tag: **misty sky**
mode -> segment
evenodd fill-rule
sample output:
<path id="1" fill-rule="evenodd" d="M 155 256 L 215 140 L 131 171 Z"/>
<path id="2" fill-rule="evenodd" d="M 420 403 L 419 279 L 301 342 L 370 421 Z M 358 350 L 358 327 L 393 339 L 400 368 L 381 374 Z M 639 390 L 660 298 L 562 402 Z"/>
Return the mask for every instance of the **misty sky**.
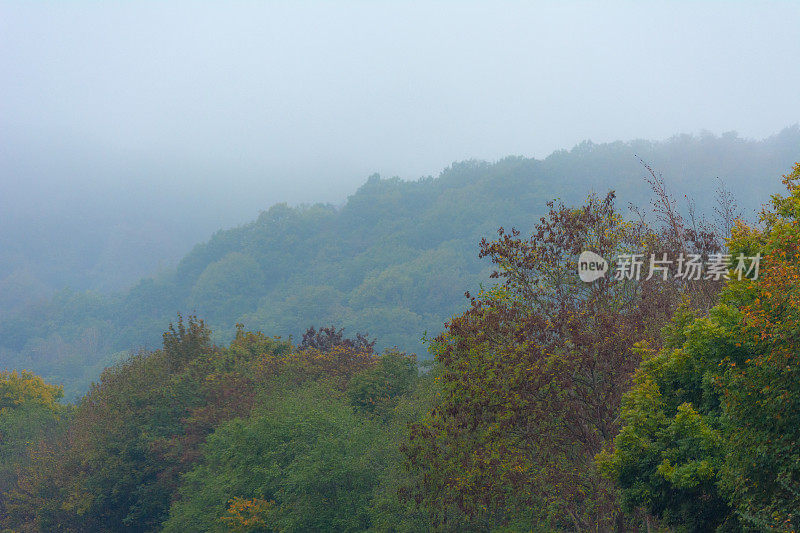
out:
<path id="1" fill-rule="evenodd" d="M 800 121 L 800 2 L 578 2 L 574 3 L 354 2 L 284 3 L 252 2 L 19 2 L 0 2 L 0 167 L 3 195 L 17 206 L 31 206 L 46 190 L 77 195 L 89 190 L 175 195 L 188 188 L 199 188 L 230 207 L 241 204 L 243 221 L 275 202 L 341 201 L 373 172 L 410 178 L 437 173 L 452 161 L 470 158 L 494 159 L 511 154 L 540 157 L 587 139 L 600 142 L 638 138 L 662 139 L 677 133 L 738 131 L 743 137 L 762 138 Z"/>

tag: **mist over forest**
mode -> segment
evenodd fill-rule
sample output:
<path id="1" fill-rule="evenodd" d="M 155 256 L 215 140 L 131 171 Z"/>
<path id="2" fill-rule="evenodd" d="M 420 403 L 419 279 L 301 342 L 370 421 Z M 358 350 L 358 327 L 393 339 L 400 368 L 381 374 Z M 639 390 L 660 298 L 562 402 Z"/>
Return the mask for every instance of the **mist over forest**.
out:
<path id="1" fill-rule="evenodd" d="M 800 204 L 800 5 L 790 2 L 396 2 L 56 3 L 0 0 L 0 365 L 0 530 L 26 532 L 607 532 L 800 531 Z"/>
<path id="2" fill-rule="evenodd" d="M 780 189 L 781 170 L 790 166 L 800 143 L 800 129 L 795 125 L 761 141 L 744 140 L 733 133 L 723 135 L 677 136 L 662 142 L 636 141 L 598 145 L 588 141 L 540 160 L 512 156 L 492 163 L 473 160 L 454 163 L 438 176 L 409 180 L 371 176 L 341 204 L 309 204 L 293 207 L 281 202 L 263 210 L 259 216 L 233 228 L 219 229 L 208 239 L 186 237 L 169 230 L 195 218 L 199 201 L 153 211 L 121 197 L 105 211 L 100 210 L 65 226 L 58 212 L 37 217 L 39 227 L 52 230 L 51 240 L 17 242 L 8 234 L 10 252 L 3 263 L 13 268 L 2 281 L 4 315 L 0 321 L 0 353 L 7 368 L 25 367 L 64 387 L 70 398 L 84 393 L 103 368 L 132 350 L 158 347 L 163 329 L 179 313 L 204 317 L 218 343 L 232 340 L 236 324 L 295 340 L 310 326 L 335 324 L 352 332 L 370 332 L 378 341 L 379 350 L 393 346 L 426 360 L 430 356 L 422 338 L 437 331 L 449 317 L 467 306 L 464 294 L 489 283 L 489 265 L 477 258 L 479 240 L 493 238 L 499 226 L 530 232 L 551 199 L 578 204 L 592 192 L 615 190 L 620 205 L 648 205 L 650 196 L 644 163 L 658 170 L 679 199 L 678 209 L 686 215 L 690 199 L 698 213 L 713 225 L 719 188 L 732 192 L 741 217 L 754 221 L 761 206 Z M 153 252 L 170 249 L 154 266 Z"/>

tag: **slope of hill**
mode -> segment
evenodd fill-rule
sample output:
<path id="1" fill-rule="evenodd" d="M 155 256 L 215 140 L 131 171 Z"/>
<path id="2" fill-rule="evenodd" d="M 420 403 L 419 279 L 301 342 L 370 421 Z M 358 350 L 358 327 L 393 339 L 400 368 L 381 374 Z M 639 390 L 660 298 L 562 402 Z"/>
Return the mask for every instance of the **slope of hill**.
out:
<path id="1" fill-rule="evenodd" d="M 643 204 L 649 195 L 638 156 L 662 172 L 673 191 L 693 197 L 700 212 L 712 213 L 719 176 L 736 196 L 745 216 L 749 216 L 780 187 L 780 176 L 800 154 L 800 128 L 795 126 L 763 141 L 742 140 L 734 134 L 675 137 L 665 142 L 630 141 L 599 145 L 586 142 L 568 151 L 559 151 L 542 160 L 511 157 L 492 163 L 473 161 L 455 163 L 435 178 L 406 181 L 371 176 L 340 209 L 329 205 L 290 207 L 283 203 L 270 208 L 251 223 L 216 233 L 208 242 L 196 246 L 172 272 L 143 280 L 127 292 L 109 296 L 88 292 L 59 291 L 51 300 L 33 305 L 0 322 L 0 368 L 29 368 L 49 381 L 64 384 L 67 397 L 80 393 L 120 351 L 157 345 L 164 327 L 178 312 L 195 313 L 207 320 L 220 343 L 231 340 L 236 322 L 271 335 L 297 336 L 310 325 L 337 324 L 351 333 L 364 330 L 379 340 L 378 348 L 394 345 L 425 357 L 424 333 L 438 334 L 444 321 L 465 306 L 464 288 L 476 288 L 487 279 L 488 265 L 477 260 L 477 242 L 483 237 L 492 237 L 500 225 L 530 231 L 552 197 L 577 204 L 591 191 L 616 190 L 621 201 Z"/>

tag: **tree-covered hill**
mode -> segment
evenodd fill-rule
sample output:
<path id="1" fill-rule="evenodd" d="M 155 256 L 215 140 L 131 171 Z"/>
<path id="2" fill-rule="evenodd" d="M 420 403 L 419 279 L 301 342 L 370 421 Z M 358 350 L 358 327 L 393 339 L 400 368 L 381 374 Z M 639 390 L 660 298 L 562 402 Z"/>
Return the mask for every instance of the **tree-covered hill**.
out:
<path id="1" fill-rule="evenodd" d="M 465 307 L 464 291 L 478 288 L 487 278 L 489 265 L 477 259 L 476 249 L 481 237 L 491 238 L 500 226 L 531 230 L 552 198 L 579 204 L 590 191 L 616 190 L 621 203 L 646 204 L 650 191 L 642 179 L 645 173 L 640 158 L 662 173 L 672 189 L 696 200 L 698 212 L 712 213 L 720 177 L 735 196 L 746 218 L 780 188 L 779 176 L 796 160 L 800 149 L 800 128 L 793 127 L 762 141 L 743 140 L 734 134 L 675 137 L 665 142 L 632 141 L 598 145 L 588 142 L 539 160 L 512 156 L 496 162 L 465 161 L 448 167 L 439 176 L 410 181 L 372 176 L 340 207 L 317 205 L 294 207 L 283 204 L 274 205 L 249 224 L 218 232 L 207 242 L 196 246 L 171 272 L 142 280 L 128 292 L 108 296 L 89 292 L 61 291 L 48 301 L 29 306 L 0 322 L 0 368 L 33 370 L 50 382 L 64 385 L 67 398 L 83 392 L 107 364 L 129 349 L 157 346 L 164 327 L 178 312 L 195 313 L 207 320 L 219 343 L 232 340 L 237 322 L 270 335 L 297 336 L 310 325 L 337 324 L 349 332 L 366 331 L 379 340 L 378 349 L 394 345 L 425 358 L 424 333 L 438 334 L 446 320 Z"/>
<path id="2" fill-rule="evenodd" d="M 624 218 L 612 194 L 590 194 L 582 205 L 553 202 L 529 235 L 503 231 L 477 248 L 494 266 L 492 286 L 474 294 L 467 309 L 453 316 L 431 343 L 432 360 L 421 373 L 414 357 L 392 349 L 375 353 L 375 343 L 362 335 L 348 338 L 337 328 L 308 329 L 299 344 L 238 328 L 229 345 L 215 345 L 203 320 L 181 316 L 163 333 L 161 349 L 133 354 L 107 369 L 75 405 L 61 404 L 62 389 L 29 372 L 0 372 L 0 526 L 5 531 L 133 531 L 194 532 L 349 531 L 436 532 L 587 531 L 796 532 L 800 527 L 800 415 L 800 370 L 797 333 L 800 313 L 800 167 L 798 162 L 753 226 L 737 219 L 723 236 L 706 224 L 695 225 L 674 210 L 675 200 L 654 180 L 656 222 Z M 704 276 L 688 276 L 680 260 L 667 266 L 667 275 L 615 276 L 584 283 L 574 274 L 580 250 L 588 248 L 610 259 L 624 253 L 696 254 L 703 259 L 727 253 L 727 269 L 703 269 Z"/>

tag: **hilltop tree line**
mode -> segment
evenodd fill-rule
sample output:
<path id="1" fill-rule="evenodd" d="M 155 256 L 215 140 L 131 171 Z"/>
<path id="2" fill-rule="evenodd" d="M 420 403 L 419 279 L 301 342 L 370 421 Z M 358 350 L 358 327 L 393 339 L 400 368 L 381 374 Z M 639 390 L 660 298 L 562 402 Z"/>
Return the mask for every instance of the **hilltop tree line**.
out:
<path id="1" fill-rule="evenodd" d="M 398 350 L 377 351 L 368 335 L 348 338 L 340 327 L 309 328 L 298 344 L 238 328 L 228 346 L 217 346 L 202 319 L 180 317 L 162 336 L 162 349 L 138 353 L 108 368 L 76 405 L 59 403 L 62 390 L 29 372 L 4 372 L 0 378 L 0 519 L 4 528 L 21 531 L 796 531 L 800 526 L 800 345 L 800 166 L 785 177 L 786 195 L 775 195 L 754 225 L 732 217 L 737 213 L 729 195 L 722 194 L 716 221 L 681 215 L 658 173 L 649 173 L 655 195 L 651 216 L 631 217 L 620 212 L 614 194 L 592 195 L 578 207 L 554 200 L 531 235 L 500 229 L 496 239 L 481 241 L 479 255 L 492 260 L 494 284 L 469 297 L 468 309 L 451 317 L 440 334 L 429 341 L 434 360 L 425 366 Z M 668 276 L 607 276 L 588 284 L 576 277 L 577 255 L 588 249 L 610 259 L 631 252 L 724 256 L 727 275 L 697 279 L 681 277 L 673 264 Z M 738 276 L 735 257 L 749 258 Z"/>

